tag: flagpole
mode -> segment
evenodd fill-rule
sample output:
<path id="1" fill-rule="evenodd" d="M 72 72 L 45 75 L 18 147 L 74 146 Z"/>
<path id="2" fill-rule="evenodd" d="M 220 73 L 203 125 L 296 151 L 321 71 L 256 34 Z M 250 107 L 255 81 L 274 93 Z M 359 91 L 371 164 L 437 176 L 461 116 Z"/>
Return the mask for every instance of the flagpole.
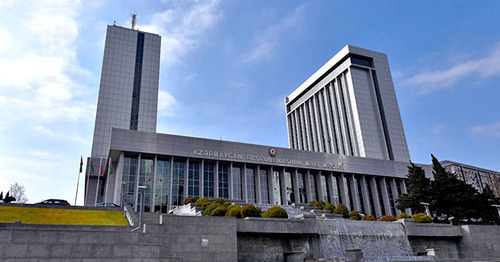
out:
<path id="1" fill-rule="evenodd" d="M 110 176 L 111 167 L 110 163 L 109 165 L 110 161 L 108 161 L 108 170 L 107 174 L 108 172 L 106 179 L 106 187 L 105 194 L 104 205 L 106 206 L 107 201 L 108 189 L 109 182 Z"/>
<path id="2" fill-rule="evenodd" d="M 90 176 L 92 172 L 93 174 L 93 163 L 90 157 L 87 158 L 86 173 L 86 183 L 85 187 L 86 187 L 84 194 L 84 206 L 86 203 L 86 199 L 89 192 L 88 193 L 88 189 L 90 182 Z M 90 160 L 90 171 L 88 170 L 89 166 L 89 158 Z"/>
<path id="3" fill-rule="evenodd" d="M 97 204 L 98 197 L 99 187 L 99 182 L 101 174 L 102 166 L 101 160 L 102 162 L 102 160 L 101 157 L 99 161 L 100 165 L 98 175 L 96 190 L 95 202 L 94 206 L 98 205 Z"/>
<path id="4" fill-rule="evenodd" d="M 76 189 L 75 200 L 75 204 L 73 205 L 76 205 L 77 201 L 78 190 L 79 188 L 79 184 L 81 172 L 79 172 L 78 175 L 77 185 Z"/>

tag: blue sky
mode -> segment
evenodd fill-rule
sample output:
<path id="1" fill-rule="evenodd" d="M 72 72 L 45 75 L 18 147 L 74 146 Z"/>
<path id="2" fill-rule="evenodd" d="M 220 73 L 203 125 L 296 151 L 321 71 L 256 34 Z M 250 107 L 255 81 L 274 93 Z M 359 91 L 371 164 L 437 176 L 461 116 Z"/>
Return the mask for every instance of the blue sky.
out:
<path id="1" fill-rule="evenodd" d="M 349 44 L 382 52 L 388 55 L 411 157 L 414 162 L 429 163 L 431 152 L 440 160 L 448 159 L 495 170 L 500 169 L 500 86 L 500 44 L 499 1 L 185 1 L 63 1 L 48 1 L 2 0 L 0 5 L 0 110 L 2 117 L 0 125 L 0 191 L 6 191 L 15 181 L 25 186 L 29 203 L 48 198 L 63 198 L 74 202 L 80 156 L 90 154 L 106 27 L 114 21 L 123 26 L 130 26 L 130 13 L 137 11 L 139 29 L 162 34 L 162 48 L 158 132 L 277 146 L 288 147 L 283 98 L 289 94 L 345 45 Z M 83 192 L 83 179 L 79 193 Z"/>

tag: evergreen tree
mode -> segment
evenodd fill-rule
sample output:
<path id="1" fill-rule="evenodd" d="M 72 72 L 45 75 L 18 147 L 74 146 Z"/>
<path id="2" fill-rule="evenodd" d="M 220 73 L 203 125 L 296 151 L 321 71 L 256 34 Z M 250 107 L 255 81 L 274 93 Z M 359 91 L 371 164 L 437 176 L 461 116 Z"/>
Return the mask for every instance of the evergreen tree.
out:
<path id="1" fill-rule="evenodd" d="M 419 203 L 424 202 L 431 202 L 431 183 L 430 179 L 425 176 L 425 172 L 422 167 L 416 166 L 414 163 L 410 162 L 411 166 L 408 166 L 408 171 L 406 183 L 407 187 L 407 194 L 402 194 L 396 201 L 396 209 L 402 210 L 407 208 L 411 208 L 415 213 L 421 213 L 425 212 L 425 207 Z"/>
<path id="2" fill-rule="evenodd" d="M 483 189 L 482 193 L 478 194 L 477 199 L 478 203 L 475 209 L 475 217 L 484 219 L 483 221 L 491 223 L 500 223 L 500 218 L 498 214 L 497 208 L 492 206 L 494 204 L 500 204 L 500 199 L 496 196 L 491 188 L 487 184 Z"/>
<path id="3" fill-rule="evenodd" d="M 432 156 L 433 171 L 434 181 L 431 182 L 433 195 L 431 203 L 431 208 L 433 208 L 437 215 L 442 215 L 448 217 L 454 217 L 459 221 L 462 219 L 476 217 L 477 213 L 475 209 L 477 206 L 478 200 L 477 196 L 478 192 L 475 188 L 463 181 L 458 179 L 455 175 L 447 171 L 433 155 Z"/>
<path id="4" fill-rule="evenodd" d="M 3 200 L 3 192 L 4 191 L 0 192 L 0 201 Z"/>
<path id="5" fill-rule="evenodd" d="M 17 199 L 11 196 L 10 195 L 8 191 L 4 199 L 3 200 L 4 203 L 9 203 L 13 201 L 17 201 L 15 200 Z"/>

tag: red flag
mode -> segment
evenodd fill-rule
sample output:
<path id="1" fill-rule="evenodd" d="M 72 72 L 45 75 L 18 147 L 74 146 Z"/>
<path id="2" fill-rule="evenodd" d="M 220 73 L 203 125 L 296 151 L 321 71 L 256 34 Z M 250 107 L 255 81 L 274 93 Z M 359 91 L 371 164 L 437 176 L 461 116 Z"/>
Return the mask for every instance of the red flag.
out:
<path id="1" fill-rule="evenodd" d="M 94 173 L 94 165 L 92 159 L 90 160 L 91 164 L 91 173 Z"/>
<path id="2" fill-rule="evenodd" d="M 82 173 L 83 169 L 83 159 L 81 155 L 80 169 L 79 172 Z"/>

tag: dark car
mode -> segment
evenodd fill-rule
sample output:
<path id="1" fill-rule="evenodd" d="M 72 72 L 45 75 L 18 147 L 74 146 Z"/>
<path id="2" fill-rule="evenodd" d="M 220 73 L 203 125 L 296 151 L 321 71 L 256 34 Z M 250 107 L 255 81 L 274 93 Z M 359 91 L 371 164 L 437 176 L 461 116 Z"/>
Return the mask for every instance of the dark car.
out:
<path id="1" fill-rule="evenodd" d="M 70 203 L 69 205 L 68 201 L 60 199 L 48 199 L 41 202 L 35 204 L 42 204 L 57 205 L 61 205 L 70 206 Z"/>
<path id="2" fill-rule="evenodd" d="M 112 203 L 108 202 L 104 203 L 105 202 L 100 202 L 96 204 L 96 206 L 105 207 L 119 207 L 119 205 Z"/>

